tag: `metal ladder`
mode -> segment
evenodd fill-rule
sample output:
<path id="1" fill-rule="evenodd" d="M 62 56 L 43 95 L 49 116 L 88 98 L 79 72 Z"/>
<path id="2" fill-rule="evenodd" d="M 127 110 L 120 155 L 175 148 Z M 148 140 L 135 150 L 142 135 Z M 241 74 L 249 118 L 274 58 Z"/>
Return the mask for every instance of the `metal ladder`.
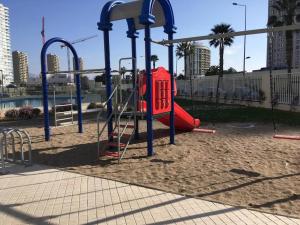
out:
<path id="1" fill-rule="evenodd" d="M 72 102 L 73 98 L 72 93 L 72 86 L 70 89 L 70 104 L 66 104 L 56 105 L 56 94 L 55 87 L 54 85 L 53 99 L 54 117 L 54 122 L 55 127 L 62 127 L 74 125 L 76 124 L 74 121 L 73 103 Z M 57 108 L 61 108 L 62 107 L 70 107 L 70 110 L 67 110 L 62 112 L 58 112 Z"/>
<path id="2" fill-rule="evenodd" d="M 98 134 L 97 138 L 98 142 L 98 157 L 102 156 L 106 156 L 116 158 L 118 158 L 118 163 L 122 160 L 128 147 L 134 136 L 135 126 L 134 122 L 136 118 L 136 112 L 127 112 L 126 110 L 128 106 L 134 95 L 134 92 L 132 92 L 124 104 L 116 104 L 112 113 L 106 120 L 104 124 L 100 130 L 101 119 L 104 111 L 99 112 L 97 118 L 97 128 Z M 113 132 L 109 135 L 108 139 L 113 139 L 106 142 L 101 147 L 101 138 L 107 126 L 109 121 L 114 115 L 113 126 Z M 104 107 L 106 106 L 108 101 L 112 99 L 117 92 L 118 88 L 117 86 L 112 93 L 112 94 L 108 100 L 105 104 Z M 117 152 L 109 152 L 111 151 L 106 152 L 108 147 L 117 148 Z M 121 142 L 123 137 L 127 136 L 127 139 L 125 143 Z M 127 129 L 131 129 L 130 134 L 126 133 Z M 123 117 L 127 117 L 123 123 L 121 122 Z M 116 143 L 115 141 L 116 138 Z"/>
<path id="3" fill-rule="evenodd" d="M 136 122 L 137 108 L 137 96 L 138 86 L 136 82 L 137 80 L 137 75 L 135 75 L 135 81 L 136 87 L 131 92 L 125 102 L 122 101 L 122 95 L 121 80 L 120 78 L 115 88 L 105 104 L 104 109 L 107 105 L 107 103 L 115 97 L 115 101 L 113 107 L 114 109 L 111 115 L 108 116 L 101 130 L 100 127 L 100 120 L 104 112 L 104 111 L 99 112 L 97 117 L 98 145 L 98 157 L 103 155 L 111 157 L 118 158 L 119 163 L 123 158 L 134 136 L 136 127 L 135 120 Z M 108 135 L 108 141 L 104 145 L 101 152 L 101 138 L 109 121 L 114 117 L 113 132 Z M 133 60 L 135 64 L 137 61 L 133 58 L 122 58 L 119 62 L 119 73 L 121 79 L 121 61 L 125 60 Z M 126 111 L 128 106 L 131 101 L 133 101 L 133 110 L 129 112 Z M 104 152 L 108 148 L 106 147 L 117 148 L 117 152 Z M 125 142 L 121 142 L 125 135 L 127 138 Z M 128 70 L 137 74 L 137 71 Z M 126 119 L 123 123 L 123 117 L 126 117 Z M 129 134 L 125 132 L 130 129 Z"/>

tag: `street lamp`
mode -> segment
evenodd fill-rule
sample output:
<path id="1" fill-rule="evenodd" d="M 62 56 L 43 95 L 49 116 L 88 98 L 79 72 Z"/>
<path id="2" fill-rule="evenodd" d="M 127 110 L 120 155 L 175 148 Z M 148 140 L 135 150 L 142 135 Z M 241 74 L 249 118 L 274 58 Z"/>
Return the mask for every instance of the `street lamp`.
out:
<path id="1" fill-rule="evenodd" d="M 3 96 L 4 88 L 4 79 L 3 70 L 0 70 L 1 72 L 1 78 L 2 90 L 2 94 Z"/>
<path id="2" fill-rule="evenodd" d="M 247 29 L 247 6 L 244 4 L 240 4 L 235 2 L 231 3 L 235 6 L 245 7 L 244 8 L 244 17 L 245 15 L 244 22 L 244 28 L 245 32 Z M 246 33 L 244 36 L 244 49 L 243 64 L 243 75 L 245 75 L 246 70 L 245 66 L 246 68 L 246 61 L 245 63 L 246 59 Z"/>
<path id="3" fill-rule="evenodd" d="M 2 108 L 2 100 L 4 92 L 4 84 L 3 77 L 4 79 L 3 72 L 4 71 L 0 70 L 1 72 L 1 78 L 2 76 L 1 81 L 2 87 L 1 100 L 1 110 Z"/>

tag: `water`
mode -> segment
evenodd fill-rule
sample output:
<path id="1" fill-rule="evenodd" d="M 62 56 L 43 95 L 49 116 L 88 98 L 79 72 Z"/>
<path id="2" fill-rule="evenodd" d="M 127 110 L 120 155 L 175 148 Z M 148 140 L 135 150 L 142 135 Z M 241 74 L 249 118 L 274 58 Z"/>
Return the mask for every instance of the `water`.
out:
<path id="1" fill-rule="evenodd" d="M 27 106 L 38 107 L 42 107 L 43 105 L 43 101 L 42 97 L 38 98 L 28 98 L 12 99 L 0 100 L 0 108 L 2 109 L 17 108 Z M 70 97 L 56 97 L 56 105 L 65 104 L 70 103 Z M 48 105 L 49 103 L 49 107 L 52 107 L 53 105 L 53 98 L 49 98 Z M 75 102 L 75 98 L 73 98 L 72 101 L 73 105 Z"/>
<path id="2" fill-rule="evenodd" d="M 27 97 L 23 97 L 25 98 L 11 99 L 4 99 L 6 100 L 0 98 L 0 109 L 20 108 L 21 107 L 27 106 L 31 106 L 35 108 L 38 107 L 42 107 L 43 105 L 43 98 L 41 97 L 33 97 L 31 98 Z M 102 96 L 98 94 L 87 94 L 89 95 L 82 96 L 82 102 L 85 103 L 98 102 L 102 102 Z M 56 96 L 56 105 L 67 104 L 71 102 L 70 96 Z M 49 107 L 53 107 L 53 96 L 49 96 L 49 100 L 48 103 Z M 73 96 L 72 101 L 73 104 L 76 104 L 76 97 Z"/>

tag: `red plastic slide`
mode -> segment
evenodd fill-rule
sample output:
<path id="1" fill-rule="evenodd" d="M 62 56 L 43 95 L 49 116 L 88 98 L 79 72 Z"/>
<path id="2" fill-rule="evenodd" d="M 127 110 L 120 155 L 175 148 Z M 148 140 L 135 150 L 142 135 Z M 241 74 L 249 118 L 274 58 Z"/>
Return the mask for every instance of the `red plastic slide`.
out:
<path id="1" fill-rule="evenodd" d="M 174 120 L 175 125 L 175 129 L 179 131 L 193 131 L 194 128 L 198 128 L 200 125 L 200 121 L 199 119 L 195 119 L 187 112 L 181 107 L 177 104 L 175 102 L 174 106 L 175 114 L 175 122 Z M 170 124 L 170 117 L 171 116 L 167 115 L 163 117 L 158 119 L 158 121 L 159 121 L 165 125 L 169 126 Z"/>

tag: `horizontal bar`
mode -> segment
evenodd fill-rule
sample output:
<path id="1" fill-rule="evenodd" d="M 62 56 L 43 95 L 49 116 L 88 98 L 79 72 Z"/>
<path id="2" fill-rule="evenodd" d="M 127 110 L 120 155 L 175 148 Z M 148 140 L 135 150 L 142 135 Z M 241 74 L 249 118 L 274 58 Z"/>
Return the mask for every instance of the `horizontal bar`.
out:
<path id="1" fill-rule="evenodd" d="M 67 110 L 69 111 L 60 112 L 56 112 L 56 115 L 68 115 L 72 113 L 70 112 L 76 112 L 73 110 Z"/>
<path id="2" fill-rule="evenodd" d="M 65 104 L 63 105 L 54 105 L 55 108 L 60 107 L 68 106 L 72 106 L 74 104 Z M 71 111 L 71 110 L 70 109 L 70 111 Z"/>
<path id="3" fill-rule="evenodd" d="M 69 118 L 56 119 L 56 122 L 63 121 L 70 120 L 74 119 L 71 117 L 67 117 Z"/>
<path id="4" fill-rule="evenodd" d="M 105 72 L 105 69 L 90 69 L 86 70 L 78 70 L 62 71 L 48 71 L 46 74 L 56 75 L 61 74 L 70 74 L 68 73 L 77 74 L 90 74 L 101 73 Z"/>
<path id="5" fill-rule="evenodd" d="M 209 40 L 222 38 L 239 36 L 250 35 L 260 34 L 267 33 L 278 32 L 283 31 L 287 31 L 300 30 L 300 24 L 297 24 L 293 25 L 277 27 L 267 28 L 258 29 L 243 31 L 229 33 L 216 35 L 212 35 L 198 36 L 183 38 L 171 40 L 153 41 L 152 42 L 157 44 L 164 45 L 172 44 L 176 43 L 185 42 L 198 41 L 205 40 Z"/>

